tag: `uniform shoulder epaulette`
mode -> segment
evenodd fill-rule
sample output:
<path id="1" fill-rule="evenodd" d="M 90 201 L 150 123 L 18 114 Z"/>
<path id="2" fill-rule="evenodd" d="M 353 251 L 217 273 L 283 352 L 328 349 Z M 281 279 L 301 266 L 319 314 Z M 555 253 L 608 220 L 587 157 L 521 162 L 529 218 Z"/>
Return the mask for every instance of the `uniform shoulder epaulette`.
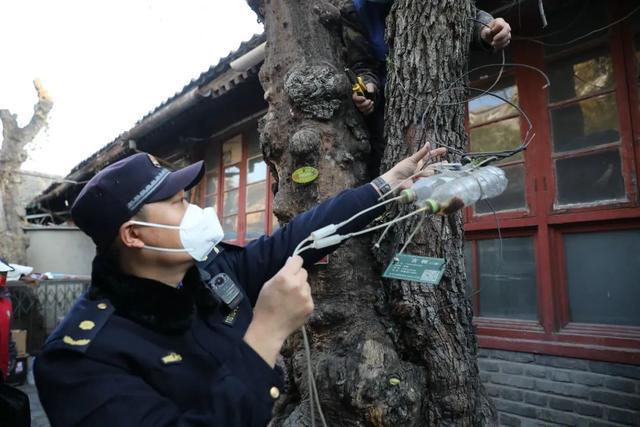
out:
<path id="1" fill-rule="evenodd" d="M 85 353 L 92 342 L 114 311 L 114 308 L 109 300 L 105 299 L 92 300 L 83 295 L 74 305 L 70 311 L 64 319 L 46 340 L 45 345 L 45 350 L 64 349 Z"/>
<path id="2" fill-rule="evenodd" d="M 213 250 L 207 255 L 203 261 L 196 262 L 196 266 L 200 268 L 206 269 L 215 262 L 219 261 L 219 255 L 225 256 L 223 254 L 225 251 L 230 252 L 236 250 L 243 249 L 242 247 L 224 242 L 219 242 Z"/>

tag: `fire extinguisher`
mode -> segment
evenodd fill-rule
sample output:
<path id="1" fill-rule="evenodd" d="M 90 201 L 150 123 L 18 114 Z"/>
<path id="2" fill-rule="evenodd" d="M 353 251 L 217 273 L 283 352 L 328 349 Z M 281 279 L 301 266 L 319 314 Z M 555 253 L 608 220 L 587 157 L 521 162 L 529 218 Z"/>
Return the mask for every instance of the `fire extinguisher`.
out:
<path id="1" fill-rule="evenodd" d="M 14 270 L 4 259 L 0 258 L 0 372 L 2 378 L 6 378 L 8 374 L 10 366 L 10 352 L 11 338 L 10 329 L 12 314 L 13 314 L 10 296 L 6 285 L 7 283 L 7 273 Z"/>

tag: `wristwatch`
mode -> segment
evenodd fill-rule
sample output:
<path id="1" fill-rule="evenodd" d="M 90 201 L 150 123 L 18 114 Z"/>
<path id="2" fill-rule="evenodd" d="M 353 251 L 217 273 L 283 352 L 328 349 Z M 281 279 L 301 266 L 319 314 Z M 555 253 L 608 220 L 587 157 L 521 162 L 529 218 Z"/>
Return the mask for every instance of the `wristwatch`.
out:
<path id="1" fill-rule="evenodd" d="M 384 195 L 392 190 L 389 184 L 381 177 L 376 177 L 372 182 L 372 183 L 378 190 L 381 195 Z"/>

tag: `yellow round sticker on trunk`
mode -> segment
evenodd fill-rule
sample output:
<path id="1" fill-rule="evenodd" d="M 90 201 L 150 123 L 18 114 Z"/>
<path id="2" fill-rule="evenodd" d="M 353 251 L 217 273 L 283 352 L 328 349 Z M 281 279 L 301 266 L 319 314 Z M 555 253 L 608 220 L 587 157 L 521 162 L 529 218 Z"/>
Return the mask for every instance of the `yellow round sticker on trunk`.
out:
<path id="1" fill-rule="evenodd" d="M 319 171 L 315 168 L 311 166 L 305 166 L 298 169 L 293 172 L 292 177 L 293 181 L 300 184 L 304 184 L 309 183 L 315 180 L 319 176 Z"/>

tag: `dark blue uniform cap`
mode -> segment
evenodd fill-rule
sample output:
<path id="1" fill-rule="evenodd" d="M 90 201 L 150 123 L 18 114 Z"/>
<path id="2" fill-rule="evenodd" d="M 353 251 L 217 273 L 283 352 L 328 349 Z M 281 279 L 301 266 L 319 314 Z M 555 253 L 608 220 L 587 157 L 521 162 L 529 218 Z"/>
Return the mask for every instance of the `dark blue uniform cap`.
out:
<path id="1" fill-rule="evenodd" d="M 84 187 L 76 199 L 71 209 L 71 216 L 78 227 L 93 239 L 99 250 L 105 250 L 113 243 L 121 225 L 133 217 L 145 204 L 167 199 L 182 190 L 187 190 L 198 184 L 204 173 L 204 162 L 200 161 L 184 168 L 173 172 L 161 166 L 153 156 L 145 153 L 138 153 L 110 165 L 99 172 Z"/>

